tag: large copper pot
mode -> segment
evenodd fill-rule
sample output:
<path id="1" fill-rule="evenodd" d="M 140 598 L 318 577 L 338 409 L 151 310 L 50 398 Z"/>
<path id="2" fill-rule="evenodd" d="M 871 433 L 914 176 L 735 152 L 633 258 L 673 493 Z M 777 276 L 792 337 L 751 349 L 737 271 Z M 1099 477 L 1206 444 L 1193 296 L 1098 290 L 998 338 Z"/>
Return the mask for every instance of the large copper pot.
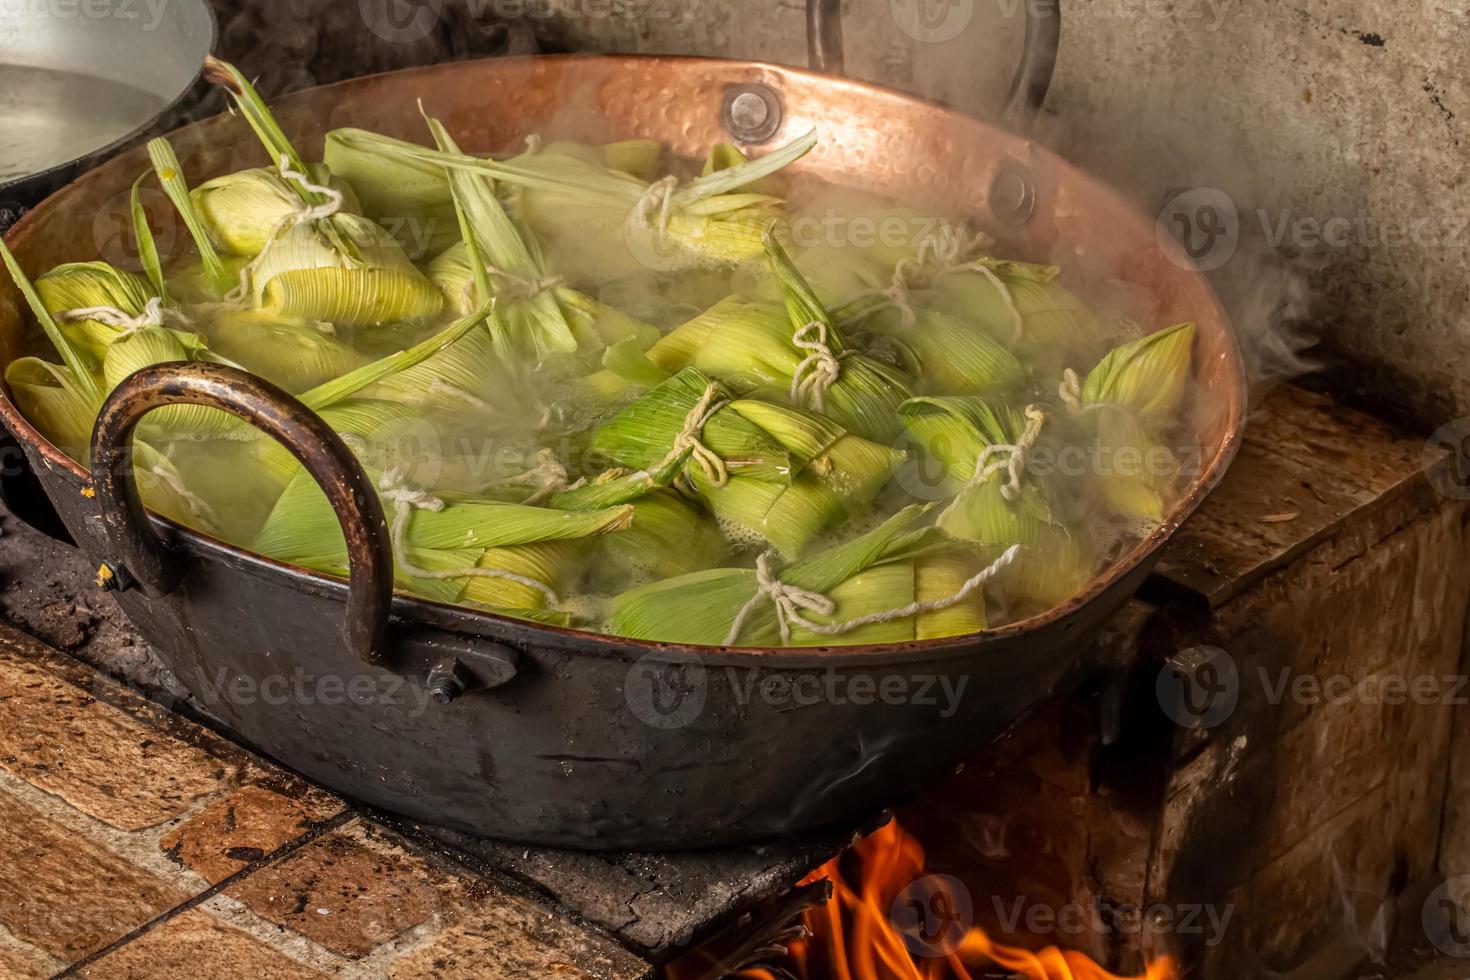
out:
<path id="1" fill-rule="evenodd" d="M 112 573 L 124 609 L 204 705 L 249 742 L 324 784 L 390 810 L 474 832 L 539 843 L 597 848 L 677 848 L 759 839 L 854 818 L 918 787 L 1007 726 L 1073 667 L 1098 629 L 1139 586 L 1164 543 L 1222 475 L 1240 440 L 1244 406 L 1242 361 L 1224 313 L 1206 281 L 1120 197 L 1028 139 L 902 93 L 817 72 L 757 63 L 665 57 L 557 57 L 460 63 L 355 80 L 290 96 L 275 108 L 305 153 L 318 152 L 323 131 L 348 124 L 420 140 L 420 98 L 468 149 L 493 150 L 570 125 L 581 139 L 652 137 L 690 156 L 736 132 L 773 143 L 816 127 L 824 139 L 799 169 L 948 214 L 969 214 L 1002 231 L 1020 253 L 1056 260 L 1146 298 L 1150 323 L 1197 322 L 1198 440 L 1203 452 L 1193 483 L 1163 525 L 1082 593 L 1048 614 L 983 634 L 898 646 L 806 650 L 689 648 L 595 637 L 391 594 L 391 560 L 381 507 L 355 460 L 334 434 L 287 396 L 261 382 L 216 368 L 168 366 L 139 372 L 114 393 L 97 424 L 91 473 L 58 451 L 3 397 L 0 410 L 80 549 Z M 179 399 L 216 404 L 249 418 L 289 444 L 324 485 L 342 518 L 353 560 L 351 583 L 281 565 L 142 512 L 121 451 L 140 413 Z M 9 236 L 29 273 L 98 253 L 98 216 L 116 211 L 146 159 L 134 152 L 84 176 L 30 213 Z M 173 139 L 193 181 L 266 160 L 241 121 L 219 116 L 183 130 Z M 1057 25 L 1033 19 L 1009 117 L 1019 124 L 1045 93 Z M 0 362 L 37 343 L 12 285 L 4 284 Z M 830 64 L 837 54 L 829 1 L 812 0 L 813 54 Z M 911 695 L 896 700 L 876 694 L 889 677 Z M 772 697 L 762 691 L 846 692 L 846 696 Z"/>

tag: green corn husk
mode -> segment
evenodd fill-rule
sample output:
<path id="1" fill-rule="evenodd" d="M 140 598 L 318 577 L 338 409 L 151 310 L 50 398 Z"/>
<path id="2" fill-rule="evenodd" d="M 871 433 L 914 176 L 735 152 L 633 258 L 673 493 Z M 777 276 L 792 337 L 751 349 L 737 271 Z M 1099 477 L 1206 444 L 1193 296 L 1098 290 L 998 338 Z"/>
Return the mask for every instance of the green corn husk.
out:
<path id="1" fill-rule="evenodd" d="M 440 253 L 460 238 L 460 229 L 449 184 L 443 168 L 413 160 L 363 150 L 361 137 L 368 134 L 361 130 L 346 128 L 330 131 L 325 138 L 323 162 L 331 173 L 347 182 L 355 191 L 363 213 L 389 231 L 414 261 Z"/>
<path id="2" fill-rule="evenodd" d="M 580 142 L 560 140 L 547 143 L 537 151 L 529 151 L 525 157 L 516 158 L 518 162 L 526 162 L 532 155 L 547 155 L 568 157 L 588 165 L 601 167 L 646 181 L 654 180 L 664 148 L 662 144 L 654 140 L 634 139 L 597 146 Z"/>
<path id="3" fill-rule="evenodd" d="M 1037 368 L 1055 368 L 1054 359 L 1066 353 L 1093 351 L 1106 333 L 1100 316 L 1057 281 L 1058 267 L 982 258 L 988 269 L 1002 281 L 1022 319 L 1018 335 L 1014 318 L 993 281 L 977 272 L 958 272 L 938 277 L 930 291 L 918 293 L 915 304 L 944 312 L 976 324 L 1001 343 L 1026 355 Z"/>
<path id="4" fill-rule="evenodd" d="M 630 582 L 651 581 L 689 573 L 716 565 L 728 554 L 729 548 L 717 525 L 674 491 L 656 490 L 632 501 L 634 519 L 627 530 L 599 539 L 595 566 L 597 577 L 604 582 L 619 582 L 624 587 Z"/>
<path id="5" fill-rule="evenodd" d="M 601 147 L 602 162 L 611 171 L 620 172 L 644 181 L 652 181 L 657 173 L 664 148 L 662 143 L 648 139 L 631 139 L 606 144 Z"/>
<path id="6" fill-rule="evenodd" d="M 934 594 L 953 584 L 947 595 L 955 595 L 963 581 L 955 581 L 957 567 L 936 561 L 956 554 L 983 565 L 969 545 L 961 545 L 934 529 L 911 531 L 927 509 L 909 506 L 872 531 L 818 555 L 778 570 L 781 582 L 823 595 L 836 603 L 832 616 L 804 613 L 809 620 L 831 625 L 873 613 L 902 608 L 916 599 L 945 598 Z M 614 602 L 608 627 L 614 634 L 642 640 L 715 646 L 724 644 L 739 612 L 757 592 L 756 571 L 744 568 L 717 568 L 656 582 L 622 594 Z M 983 598 L 977 591 L 959 612 L 948 610 L 859 628 L 838 636 L 815 634 L 795 626 L 790 640 L 793 647 L 899 642 L 948 634 L 948 629 L 984 628 Z M 764 600 L 751 611 L 735 644 L 744 647 L 781 646 L 781 639 L 773 606 Z"/>
<path id="7" fill-rule="evenodd" d="M 704 264 L 736 265 L 757 262 L 764 256 L 763 234 L 779 215 L 778 202 L 766 195 L 734 192 L 795 162 L 815 145 L 814 132 L 758 160 L 716 172 L 674 189 L 670 196 L 668 228 L 654 227 L 654 192 L 648 182 L 569 155 L 542 153 L 500 163 L 454 153 L 407 149 L 397 143 L 364 136 L 357 139 L 358 147 L 491 176 L 499 181 L 522 189 L 518 197 L 520 213 L 557 253 L 557 267 L 581 279 L 619 278 L 657 270 L 678 270 Z"/>
<path id="8" fill-rule="evenodd" d="M 281 228 L 301 206 L 300 194 L 274 169 L 253 168 L 224 175 L 204 182 L 189 193 L 196 210 L 216 244 L 227 253 L 239 256 L 254 256 L 260 253 Z M 338 178 L 322 165 L 308 165 L 306 172 L 313 183 L 330 187 L 345 196 L 340 213 L 359 213 L 360 205 L 350 185 Z"/>
<path id="9" fill-rule="evenodd" d="M 657 328 L 573 288 L 559 285 L 550 291 L 580 351 L 596 351 L 627 340 L 635 340 L 640 349 L 646 349 L 660 338 Z M 460 312 L 474 305 L 477 290 L 466 243 L 458 242 L 437 255 L 425 268 L 425 273 L 445 297 L 447 309 Z"/>
<path id="10" fill-rule="evenodd" d="M 109 392 L 129 376 L 142 368 L 157 364 L 192 360 L 190 352 L 179 340 L 173 331 L 159 327 L 147 327 L 135 331 L 111 344 L 103 363 L 103 375 L 106 388 Z M 237 419 L 218 409 L 196 405 L 175 405 L 157 409 L 145 416 L 139 425 L 139 432 L 151 439 L 160 440 L 166 437 L 202 439 L 221 435 L 240 425 Z"/>
<path id="11" fill-rule="evenodd" d="M 443 299 L 389 233 L 366 217 L 340 211 L 328 217 L 301 223 L 277 222 L 266 246 L 245 270 L 242 284 L 254 307 L 290 319 L 359 327 L 432 319 L 443 310 Z M 259 138 L 271 158 L 300 174 L 309 170 L 251 84 L 233 66 L 212 57 L 205 58 L 204 77 L 224 88 Z M 326 204 L 327 197 L 290 182 L 284 182 L 306 207 Z"/>
<path id="12" fill-rule="evenodd" d="M 237 280 L 238 270 L 229 269 L 219 255 L 205 222 L 196 210 L 181 166 L 171 144 L 162 136 L 149 141 L 148 153 L 155 172 L 165 193 L 180 215 L 197 249 L 200 261 L 196 285 L 202 295 L 209 300 L 217 300 L 233 288 Z"/>
<path id="13" fill-rule="evenodd" d="M 35 280 L 35 288 L 46 308 L 55 316 L 61 329 L 77 348 L 99 366 L 119 332 L 118 328 L 95 320 L 73 320 L 60 315 L 71 310 L 99 307 L 112 307 L 129 316 L 139 316 L 154 294 L 146 279 L 99 261 L 60 264 Z"/>
<path id="14" fill-rule="evenodd" d="M 71 458 L 85 465 L 89 460 L 91 434 L 100 401 L 88 393 L 69 368 L 32 357 L 21 357 L 12 362 L 5 371 L 5 380 L 20 410 L 50 442 Z"/>
<path id="15" fill-rule="evenodd" d="M 1008 500 L 1002 490 L 1007 477 L 1004 471 L 993 474 L 983 485 L 971 485 L 982 451 L 990 445 L 1016 445 L 1027 425 L 1021 413 L 1008 405 L 979 397 L 930 397 L 913 399 L 900 408 L 910 436 L 938 470 L 929 474 L 934 480 L 935 495 L 954 498 L 938 519 L 938 526 L 955 538 L 1001 549 L 1020 543 L 1025 551 L 998 579 L 1015 600 L 1050 605 L 1071 595 L 1091 577 L 1099 563 L 1095 548 L 1085 535 L 1056 520 L 1052 503 L 1029 474 L 1023 474 L 1018 500 Z"/>
<path id="16" fill-rule="evenodd" d="M 422 274 L 388 233 L 365 217 L 339 213 L 318 223 L 295 225 L 276 239 L 249 273 L 249 291 L 254 307 L 279 317 L 360 327 L 428 320 L 440 314 L 444 305 L 442 296 Z M 323 234 L 319 225 L 330 224 L 334 234 Z"/>
<path id="17" fill-rule="evenodd" d="M 731 297 L 664 336 L 647 351 L 648 360 L 667 371 L 692 366 L 716 378 L 743 394 L 788 400 L 793 374 L 808 354 L 795 348 L 790 314 L 778 307 Z M 903 377 L 896 369 L 858 353 L 843 358 L 840 376 L 826 391 L 823 412 L 853 433 L 881 441 L 892 441 L 899 429 L 894 421 L 896 406 L 910 396 Z M 837 353 L 842 352 L 841 339 L 829 332 L 829 346 Z"/>
<path id="18" fill-rule="evenodd" d="M 1081 389 L 1082 402 L 1085 406 L 1104 404 L 1120 406 L 1133 413 L 1143 425 L 1156 426 L 1176 421 L 1189 381 L 1194 332 L 1193 323 L 1184 323 L 1157 332 L 1123 345 L 1108 353 L 1088 375 Z"/>
<path id="19" fill-rule="evenodd" d="M 831 419 L 800 409 L 754 400 L 740 400 L 729 407 L 778 440 L 797 459 L 807 462 L 789 485 L 757 480 L 733 480 L 725 487 L 702 486 L 700 480 L 695 481 L 714 512 L 738 538 L 760 537 L 788 558 L 802 557 L 819 538 L 869 511 L 875 497 L 904 462 L 905 453 L 846 432 Z"/>
<path id="20" fill-rule="evenodd" d="M 707 177 L 717 172 L 730 170 L 750 163 L 750 158 L 734 144 L 720 143 L 712 146 L 706 158 L 701 174 Z M 764 195 L 774 198 L 784 198 L 787 194 L 786 182 L 776 175 L 771 175 L 752 182 L 744 186 L 743 190 L 748 193 Z"/>
<path id="21" fill-rule="evenodd" d="M 366 358 L 351 347 L 325 334 L 318 327 L 256 311 L 221 306 L 210 309 L 202 324 L 210 350 L 293 393 L 301 392 L 325 383 L 364 365 Z"/>
<path id="22" fill-rule="evenodd" d="M 539 363 L 552 354 L 576 352 L 578 343 L 552 291 L 540 288 L 530 295 L 515 297 L 514 288 L 504 277 L 524 282 L 544 281 L 547 270 L 535 242 L 525 240 L 496 197 L 493 181 L 480 174 L 458 170 L 446 170 L 467 247 L 466 257 L 477 284 L 477 292 L 482 300 L 496 296 L 495 316 L 504 323 L 511 345 L 504 353 L 508 356 L 517 353 Z M 427 122 L 441 151 L 458 155 L 460 150 L 441 123 L 431 118 Z M 481 258 L 501 276 L 482 275 L 478 265 Z"/>
<path id="23" fill-rule="evenodd" d="M 131 187 L 129 204 L 132 227 L 140 263 L 149 282 L 152 293 L 160 297 L 165 304 L 169 301 L 168 289 L 156 243 L 140 194 L 141 185 L 147 177 L 146 173 L 137 178 Z"/>
<path id="24" fill-rule="evenodd" d="M 661 467 L 691 412 L 695 409 L 713 379 L 695 369 L 686 368 L 638 399 L 596 430 L 589 444 L 589 451 L 632 470 L 647 471 Z M 724 461 L 732 478 L 741 477 L 789 484 L 799 466 L 785 447 L 773 437 L 735 412 L 720 410 L 711 417 L 702 430 L 701 442 Z M 704 480 L 702 469 L 683 466 L 686 452 L 676 473 L 692 469 Z M 719 398 L 728 398 L 730 393 L 720 388 Z"/>
<path id="25" fill-rule="evenodd" d="M 679 459 L 682 475 L 707 502 L 728 533 L 744 544 L 765 539 L 789 556 L 801 555 L 817 539 L 862 511 L 903 462 L 903 453 L 853 435 L 829 418 L 801 409 L 748 399 L 734 401 L 711 416 L 703 431 L 702 443 L 726 463 L 730 480 L 719 487 L 699 465 Z M 674 440 L 710 382 L 708 375 L 688 367 L 631 404 L 595 433 L 589 449 L 634 470 L 647 470 L 668 459 Z"/>
<path id="26" fill-rule="evenodd" d="M 873 316 L 861 319 L 861 328 L 888 338 L 905 352 L 905 362 L 913 365 L 912 371 L 929 391 L 944 394 L 1003 394 L 1022 388 L 1028 380 L 1027 368 L 1007 348 L 973 325 L 953 316 L 935 311 L 916 309 L 912 328 L 905 325 L 902 314 L 896 310 L 885 310 Z"/>
<path id="27" fill-rule="evenodd" d="M 1092 476 L 1106 507 L 1115 514 L 1156 524 L 1164 518 L 1165 492 L 1179 469 L 1173 453 L 1156 438 L 1159 431 L 1178 420 L 1189 381 L 1194 333 L 1194 324 L 1184 323 L 1121 345 L 1106 355 L 1080 386 L 1082 429 L 1094 437 L 1100 465 Z"/>
<path id="28" fill-rule="evenodd" d="M 539 581 L 546 568 L 529 552 L 512 564 L 513 546 L 576 541 L 623 530 L 633 518 L 633 508 L 626 506 L 579 513 L 446 495 L 442 511 L 414 510 L 410 516 L 405 538 L 409 561 L 418 568 L 438 571 L 461 570 L 479 566 L 480 561 L 511 563 L 509 570 Z M 252 546 L 262 554 L 331 574 L 346 574 L 346 548 L 335 514 L 310 476 L 303 472 L 296 475 L 279 498 Z M 399 566 L 397 584 L 417 594 L 447 602 L 460 601 L 473 578 L 468 576 L 440 580 L 417 577 Z M 383 502 L 391 523 L 395 520 L 393 503 Z M 555 591 L 562 582 L 544 582 Z M 478 594 L 488 594 L 482 582 Z M 491 549 L 498 553 L 485 559 Z"/>
<path id="29" fill-rule="evenodd" d="M 141 438 L 135 438 L 133 444 L 135 480 L 145 507 L 177 523 L 212 534 L 219 533 L 219 511 L 203 496 L 198 494 L 168 457 Z"/>
<path id="30" fill-rule="evenodd" d="M 381 382 L 363 390 L 363 397 L 399 402 L 427 413 L 470 415 L 486 424 L 499 424 L 518 419 L 529 420 L 535 417 L 534 408 L 496 350 L 490 332 L 478 328 L 443 351 L 415 366 L 395 372 Z"/>

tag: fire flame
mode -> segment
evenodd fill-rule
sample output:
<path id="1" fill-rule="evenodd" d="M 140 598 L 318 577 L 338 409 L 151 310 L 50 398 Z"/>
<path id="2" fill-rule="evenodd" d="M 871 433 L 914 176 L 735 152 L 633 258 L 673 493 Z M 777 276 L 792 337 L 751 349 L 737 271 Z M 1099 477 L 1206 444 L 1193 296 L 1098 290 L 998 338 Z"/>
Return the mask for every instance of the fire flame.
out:
<path id="1" fill-rule="evenodd" d="M 799 980 L 972 980 L 995 975 L 985 968 L 1000 967 L 1025 980 L 1122 980 L 1082 954 L 1052 947 L 1036 952 L 995 942 L 981 928 L 956 924 L 968 916 L 956 917 L 955 899 L 942 878 L 926 877 L 923 846 L 893 821 L 808 876 L 807 882 L 830 879 L 834 890 L 830 901 L 803 914 L 808 935 L 789 944 L 789 961 L 780 973 L 765 968 L 749 969 L 737 975 L 746 980 L 780 980 L 787 970 Z M 1168 958 L 1153 962 L 1143 976 L 1130 980 L 1178 980 L 1173 963 Z M 925 918 L 908 929 L 895 912 L 918 901 L 915 913 Z M 839 865 L 854 862 L 859 870 L 855 883 L 845 878 Z M 941 927 L 936 931 L 932 919 L 938 914 Z"/>

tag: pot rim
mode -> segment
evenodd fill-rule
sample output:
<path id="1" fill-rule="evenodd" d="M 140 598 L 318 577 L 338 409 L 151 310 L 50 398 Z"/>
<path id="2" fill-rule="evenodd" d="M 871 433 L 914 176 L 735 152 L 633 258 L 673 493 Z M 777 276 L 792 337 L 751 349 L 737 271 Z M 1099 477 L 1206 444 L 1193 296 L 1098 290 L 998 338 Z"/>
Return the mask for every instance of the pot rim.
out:
<path id="1" fill-rule="evenodd" d="M 394 616 L 524 647 L 545 646 L 582 653 L 632 657 L 671 662 L 734 663 L 781 661 L 773 666 L 801 667 L 808 660 L 835 667 L 939 661 L 1007 648 L 1018 638 L 1062 625 L 1144 563 L 1149 562 L 1217 485 L 1238 452 L 1243 433 L 1248 390 L 1238 338 L 1212 286 L 1179 246 L 1166 236 L 1155 236 L 1162 257 L 1196 280 L 1220 325 L 1227 376 L 1221 383 L 1225 416 L 1220 446 L 1162 522 L 1078 593 L 1049 610 L 1011 624 L 977 633 L 907 643 L 819 647 L 732 647 L 647 641 L 537 623 L 394 592 Z M 882 85 L 767 62 L 693 56 L 568 54 L 458 61 L 365 76 L 297 92 L 277 100 L 284 103 L 307 94 L 405 76 L 425 76 L 476 63 L 594 65 L 613 67 L 670 61 L 695 70 L 702 65 L 744 68 L 898 100 L 942 111 L 957 123 L 1002 132 L 995 125 L 951 110 L 933 100 Z M 150 512 L 151 519 L 166 530 L 172 542 L 194 556 L 212 559 L 257 576 L 287 576 L 311 591 L 346 598 L 347 580 L 268 558 Z M 82 491 L 91 485 L 88 472 L 43 436 L 18 410 L 5 384 L 0 384 L 0 420 L 26 448 L 39 453 L 48 467 L 60 471 Z M 1088 175 L 1052 151 L 1027 140 L 1027 149 L 1058 172 L 1141 221 L 1147 219 L 1107 184 Z M 41 216 L 76 188 L 106 178 L 107 166 L 87 172 L 47 197 L 11 228 L 5 238 L 22 246 Z M 181 133 L 208 120 L 199 120 L 174 132 Z"/>

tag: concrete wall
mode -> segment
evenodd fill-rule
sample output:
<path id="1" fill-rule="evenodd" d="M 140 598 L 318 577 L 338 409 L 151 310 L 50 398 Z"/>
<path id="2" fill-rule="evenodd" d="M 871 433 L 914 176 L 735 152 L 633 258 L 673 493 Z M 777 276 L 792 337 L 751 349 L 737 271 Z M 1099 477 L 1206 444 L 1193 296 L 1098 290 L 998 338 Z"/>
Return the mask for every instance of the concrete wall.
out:
<path id="1" fill-rule="evenodd" d="M 1059 69 L 1038 136 L 1072 159 L 1129 191 L 1149 210 L 1157 210 L 1187 188 L 1216 188 L 1227 196 L 1240 228 L 1240 248 L 1210 274 L 1267 360 L 1282 305 L 1299 314 L 1310 295 L 1311 326 L 1323 336 L 1328 357 L 1342 351 L 1360 363 L 1376 395 L 1408 408 L 1426 431 L 1453 415 L 1470 414 L 1470 0 L 1062 0 L 1063 40 Z M 850 72 L 939 99 L 976 114 L 991 114 L 1003 97 L 1020 38 L 1025 0 L 848 0 L 846 21 Z M 797 0 L 621 0 L 542 0 L 532 4 L 538 34 L 554 43 L 609 50 L 724 54 L 798 64 L 805 58 L 803 7 Z M 914 27 L 914 4 L 925 5 L 929 28 Z M 559 13 L 544 17 L 546 1 Z"/>

